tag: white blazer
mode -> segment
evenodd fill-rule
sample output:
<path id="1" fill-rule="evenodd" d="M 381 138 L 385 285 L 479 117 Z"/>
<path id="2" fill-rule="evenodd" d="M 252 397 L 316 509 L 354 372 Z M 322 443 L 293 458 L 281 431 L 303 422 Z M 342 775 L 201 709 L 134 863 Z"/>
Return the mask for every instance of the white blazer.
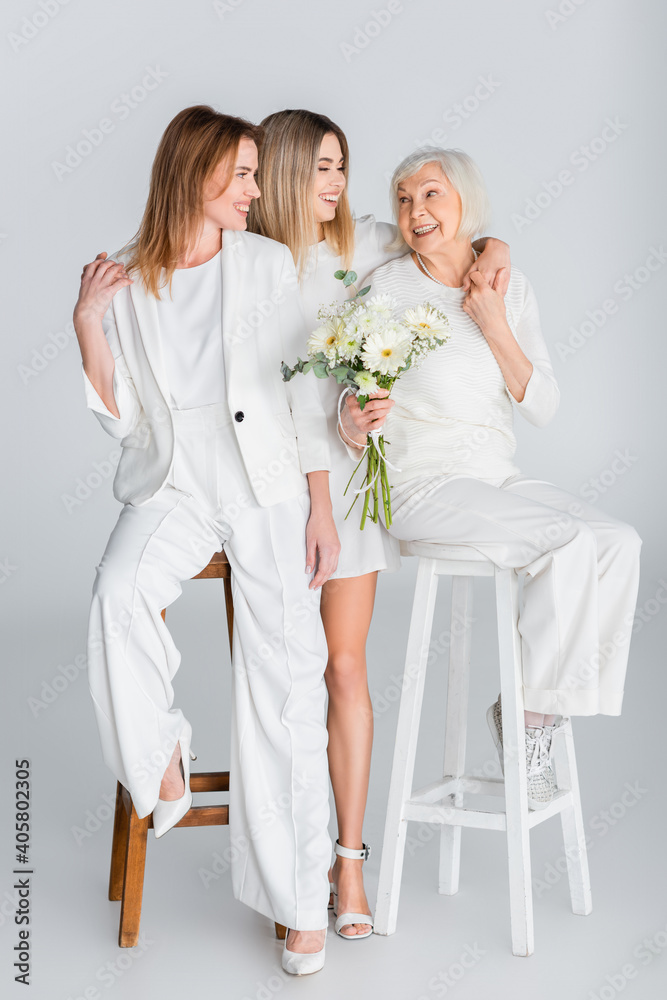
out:
<path id="1" fill-rule="evenodd" d="M 223 230 L 221 255 L 222 287 L 222 337 L 227 399 L 233 426 L 255 498 L 260 506 L 271 506 L 307 490 L 306 472 L 331 469 L 326 417 L 312 372 L 283 383 L 280 368 L 282 360 L 293 366 L 298 355 L 304 356 L 307 334 L 293 259 L 287 246 L 246 231 Z M 151 500 L 168 479 L 174 454 L 174 432 L 169 393 L 161 347 L 156 300 L 138 279 L 115 295 L 102 323 L 115 361 L 113 387 L 119 418 L 111 414 L 83 372 L 87 402 L 106 431 L 121 442 L 122 451 L 114 482 L 114 495 L 119 501 L 139 506 Z"/>

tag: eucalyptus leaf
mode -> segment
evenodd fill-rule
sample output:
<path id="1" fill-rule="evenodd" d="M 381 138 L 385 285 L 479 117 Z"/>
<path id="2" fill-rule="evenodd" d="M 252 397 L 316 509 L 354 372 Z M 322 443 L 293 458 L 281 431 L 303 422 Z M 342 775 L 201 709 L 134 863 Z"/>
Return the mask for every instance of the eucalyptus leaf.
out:
<path id="1" fill-rule="evenodd" d="M 358 276 L 357 276 L 356 272 L 352 271 L 348 271 L 343 279 L 343 283 L 345 287 L 348 287 L 356 281 Z"/>
<path id="2" fill-rule="evenodd" d="M 345 270 L 339 270 L 341 269 L 334 271 L 334 277 L 339 280 L 340 280 L 344 279 L 347 273 Z"/>
<path id="3" fill-rule="evenodd" d="M 362 289 L 358 292 L 358 296 L 362 296 L 367 294 L 370 290 L 372 285 L 368 285 Z"/>

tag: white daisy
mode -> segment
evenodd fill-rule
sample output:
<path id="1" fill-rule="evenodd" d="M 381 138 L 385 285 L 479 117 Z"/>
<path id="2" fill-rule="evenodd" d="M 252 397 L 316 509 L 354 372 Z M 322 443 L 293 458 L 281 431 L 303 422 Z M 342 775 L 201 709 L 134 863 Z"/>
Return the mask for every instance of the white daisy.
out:
<path id="1" fill-rule="evenodd" d="M 378 372 L 384 375 L 395 375 L 405 362 L 411 347 L 411 339 L 406 330 L 397 323 L 385 324 L 384 329 L 372 332 L 367 338 L 363 346 L 362 359 L 365 368 L 371 372 Z"/>
<path id="2" fill-rule="evenodd" d="M 335 360 L 338 343 L 338 338 L 340 330 L 340 323 L 334 319 L 328 319 L 325 323 L 316 329 L 311 335 L 307 343 L 307 350 L 309 355 L 312 356 L 319 352 L 323 352 L 329 360 Z"/>
<path id="3" fill-rule="evenodd" d="M 406 310 L 401 321 L 416 333 L 419 338 L 436 339 L 447 339 L 450 326 L 447 317 L 439 310 L 426 303 L 415 308 Z"/>

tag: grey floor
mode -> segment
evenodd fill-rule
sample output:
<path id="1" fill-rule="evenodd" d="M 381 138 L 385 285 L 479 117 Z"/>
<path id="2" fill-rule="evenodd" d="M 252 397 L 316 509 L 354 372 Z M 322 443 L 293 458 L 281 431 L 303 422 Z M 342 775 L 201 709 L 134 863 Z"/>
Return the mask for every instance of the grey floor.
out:
<path id="1" fill-rule="evenodd" d="M 373 995 L 399 1000 L 533 997 L 613 1000 L 616 995 L 652 1000 L 667 996 L 667 909 L 665 905 L 663 744 L 657 705 L 664 704 L 664 673 L 655 669 L 663 654 L 665 625 L 662 607 L 636 634 L 624 715 L 574 720 L 585 818 L 589 837 L 594 910 L 587 918 L 571 914 L 557 817 L 535 830 L 532 836 L 536 946 L 534 956 L 524 960 L 511 955 L 504 837 L 499 833 L 464 830 L 461 890 L 452 898 L 437 893 L 437 835 L 429 825 L 410 825 L 397 934 L 350 944 L 329 933 L 325 971 L 301 981 L 285 976 L 280 969 L 280 948 L 270 923 L 233 899 L 228 870 L 213 870 L 229 843 L 227 828 L 176 830 L 157 843 L 150 834 L 140 947 L 127 952 L 116 947 L 119 905 L 106 899 L 114 781 L 102 763 L 84 672 L 79 673 L 47 706 L 38 706 L 46 691 L 41 685 L 60 673 L 50 651 L 55 635 L 83 635 L 83 619 L 45 623 L 35 635 L 18 626 L 8 635 L 12 662 L 21 667 L 6 674 L 6 695 L 14 706 L 2 771 L 8 801 L 12 791 L 14 757 L 30 757 L 33 775 L 33 979 L 29 996 L 54 1000 L 112 996 L 177 998 L 202 992 L 242 1000 L 268 1000 L 278 993 L 320 997 Z M 176 694 L 196 730 L 197 768 L 222 769 L 227 761 L 229 672 L 217 582 L 191 582 L 170 612 L 169 622 L 184 654 Z M 382 578 L 369 650 L 370 686 L 376 711 L 376 738 L 365 836 L 375 850 L 365 867 L 369 899 L 374 902 L 382 843 L 384 813 L 397 711 L 395 679 L 400 673 L 409 615 L 408 596 L 415 566 L 406 563 L 402 574 Z M 494 755 L 483 714 L 497 692 L 491 592 L 486 580 L 477 582 L 470 723 L 469 769 L 493 770 Z M 439 657 L 428 677 L 416 779 L 421 784 L 436 777 L 441 760 L 445 657 Z M 2 828 L 3 885 L 0 892 L 0 946 L 3 996 L 23 995 L 11 967 L 16 936 L 12 890 L 12 829 L 7 821 Z M 444 583 L 434 635 L 446 628 Z M 663 690 L 648 681 L 657 675 Z M 382 626 L 392 620 L 391 636 Z"/>

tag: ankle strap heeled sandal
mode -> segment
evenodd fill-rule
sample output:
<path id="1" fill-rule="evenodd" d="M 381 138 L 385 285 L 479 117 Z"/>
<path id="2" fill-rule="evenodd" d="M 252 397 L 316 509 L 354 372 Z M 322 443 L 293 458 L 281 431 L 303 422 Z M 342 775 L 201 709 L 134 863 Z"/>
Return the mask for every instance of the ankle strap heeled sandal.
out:
<path id="1" fill-rule="evenodd" d="M 333 910 L 336 917 L 334 928 L 337 935 L 347 940 L 354 940 L 363 939 L 373 934 L 373 921 L 372 914 L 347 912 L 338 914 L 338 888 L 335 882 L 330 883 L 333 896 Z M 334 847 L 335 855 L 352 860 L 359 860 L 366 861 L 372 851 L 369 845 L 363 844 L 361 849 L 351 849 L 344 847 L 336 840 Z M 366 924 L 370 926 L 370 930 L 362 934 L 349 935 L 341 933 L 343 927 L 354 923 Z"/>

